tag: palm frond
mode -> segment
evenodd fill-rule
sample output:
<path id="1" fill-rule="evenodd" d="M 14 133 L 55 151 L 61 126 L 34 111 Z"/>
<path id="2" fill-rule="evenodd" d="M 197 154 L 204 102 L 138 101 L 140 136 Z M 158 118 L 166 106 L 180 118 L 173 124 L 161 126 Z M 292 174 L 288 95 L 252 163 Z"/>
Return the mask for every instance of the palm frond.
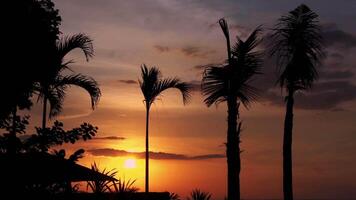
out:
<path id="1" fill-rule="evenodd" d="M 119 178 L 114 184 L 114 188 L 116 188 L 117 192 L 120 193 L 134 193 L 140 190 L 138 189 L 140 188 L 135 187 L 134 184 L 136 181 L 136 179 L 130 179 L 126 180 L 125 177 L 123 178 Z"/>
<path id="2" fill-rule="evenodd" d="M 227 80 L 228 75 L 227 73 L 226 66 L 223 67 L 211 66 L 207 68 L 206 68 L 203 75 L 202 86 L 202 94 L 207 97 L 203 100 L 209 108 L 213 103 L 218 104 L 222 102 L 227 100 L 228 92 L 228 78 Z"/>
<path id="3" fill-rule="evenodd" d="M 311 10 L 307 6 L 302 4 L 298 7 L 279 19 L 273 30 L 271 37 L 270 55 L 277 57 L 277 68 L 279 75 L 277 82 L 281 87 L 286 86 L 287 90 L 294 91 L 300 89 L 307 89 L 311 87 L 313 82 L 318 78 L 318 74 L 316 68 L 320 63 L 324 55 L 323 48 L 323 43 L 318 19 L 318 15 Z"/>
<path id="4" fill-rule="evenodd" d="M 139 84 L 142 92 L 144 96 L 146 104 L 149 106 L 153 103 L 160 94 L 164 91 L 171 88 L 175 88 L 179 90 L 181 92 L 184 104 L 188 103 L 188 102 L 190 98 L 190 92 L 191 86 L 187 83 L 184 82 L 177 78 L 171 78 L 161 79 L 161 74 L 160 70 L 156 67 L 154 67 L 148 68 L 144 63 L 141 67 L 141 80 L 139 80 Z"/>
<path id="5" fill-rule="evenodd" d="M 156 98 L 157 97 L 164 91 L 168 89 L 174 88 L 179 90 L 181 92 L 184 104 L 188 103 L 188 102 L 190 98 L 190 92 L 191 86 L 187 83 L 181 81 L 180 79 L 176 78 L 168 78 L 158 81 L 154 88 L 153 92 L 153 96 Z"/>
<path id="6" fill-rule="evenodd" d="M 260 51 L 255 51 L 255 49 L 261 42 L 259 35 L 261 31 L 261 27 L 257 27 L 245 41 L 237 37 L 237 41 L 232 50 L 232 54 L 233 56 L 228 64 L 217 66 L 210 66 L 204 71 L 202 83 L 202 92 L 205 97 L 204 102 L 208 107 L 214 104 L 218 104 L 224 101 L 227 101 L 227 98 L 233 96 L 235 97 L 244 104 L 244 106 L 248 108 L 250 103 L 258 99 L 258 90 L 249 84 L 249 83 L 254 75 L 261 73 L 262 57 L 263 53 Z"/>
<path id="7" fill-rule="evenodd" d="M 99 101 L 101 96 L 101 92 L 97 82 L 92 78 L 81 74 L 76 74 L 74 75 L 70 75 L 61 77 L 57 80 L 56 87 L 60 87 L 77 86 L 84 89 L 85 90 L 89 93 L 91 100 L 91 106 L 93 110 Z"/>
<path id="8" fill-rule="evenodd" d="M 44 94 L 46 97 L 48 101 L 50 106 L 49 113 L 49 117 L 52 118 L 58 115 L 62 111 L 63 107 L 63 103 L 65 96 L 65 87 L 50 87 L 50 89 L 47 89 Z"/>
<path id="9" fill-rule="evenodd" d="M 169 200 L 181 200 L 180 196 L 176 193 L 172 192 L 174 193 L 169 193 Z"/>
<path id="10" fill-rule="evenodd" d="M 188 200 L 210 200 L 210 199 L 212 195 L 208 192 L 201 191 L 200 189 L 195 189 L 190 193 L 190 197 L 188 197 Z"/>
<path id="11" fill-rule="evenodd" d="M 154 67 L 148 68 L 144 63 L 141 67 L 141 80 L 139 80 L 139 84 L 142 92 L 146 102 L 148 106 L 149 105 L 154 101 L 153 91 L 155 87 L 155 86 L 160 78 L 161 74 L 160 70 L 156 67 Z"/>
<path id="12" fill-rule="evenodd" d="M 92 41 L 92 39 L 88 36 L 82 33 L 81 33 L 69 36 L 65 36 L 61 38 L 60 39 L 57 43 L 57 47 L 58 55 L 61 61 L 71 50 L 78 48 L 82 50 L 85 56 L 87 61 L 94 55 L 94 51 Z"/>
<path id="13" fill-rule="evenodd" d="M 87 190 L 90 188 L 93 193 L 97 193 L 112 192 L 111 183 L 111 181 L 100 179 L 96 179 L 98 180 L 88 181 L 87 182 Z M 106 169 L 102 170 L 101 171 L 95 162 L 91 165 L 91 169 L 96 172 L 98 172 L 102 174 L 113 178 L 116 176 L 117 172 L 115 169 L 107 171 Z"/>

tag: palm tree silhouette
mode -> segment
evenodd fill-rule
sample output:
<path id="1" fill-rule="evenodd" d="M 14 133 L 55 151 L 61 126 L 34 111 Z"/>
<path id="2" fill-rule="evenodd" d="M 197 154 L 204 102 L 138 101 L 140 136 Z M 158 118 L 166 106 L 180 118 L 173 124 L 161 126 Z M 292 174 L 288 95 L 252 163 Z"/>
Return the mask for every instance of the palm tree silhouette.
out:
<path id="1" fill-rule="evenodd" d="M 87 61 L 92 57 L 94 52 L 93 48 L 92 41 L 89 37 L 84 34 L 74 34 L 76 35 L 62 37 L 56 44 L 56 51 L 54 56 L 53 54 L 53 65 L 49 67 L 45 77 L 41 78 L 41 79 L 36 86 L 36 89 L 39 93 L 39 99 L 43 99 L 43 111 L 42 128 L 46 128 L 47 110 L 47 101 L 50 105 L 49 118 L 53 117 L 57 115 L 62 111 L 62 107 L 65 95 L 65 90 L 72 85 L 80 87 L 84 89 L 89 93 L 91 100 L 91 105 L 93 109 L 94 109 L 98 102 L 101 95 L 101 93 L 97 83 L 93 78 L 80 74 L 62 75 L 63 71 L 67 70 L 71 70 L 69 65 L 75 61 L 72 60 L 68 61 L 64 61 L 64 57 L 73 50 L 78 48 L 82 50 L 85 56 Z"/>
<path id="2" fill-rule="evenodd" d="M 241 102 L 246 107 L 258 97 L 256 89 L 248 84 L 253 75 L 260 73 L 261 65 L 261 59 L 262 53 L 254 50 L 261 41 L 258 36 L 261 31 L 259 27 L 255 29 L 245 41 L 244 41 L 237 37 L 237 42 L 231 50 L 230 46 L 228 24 L 225 19 L 220 19 L 219 23 L 225 35 L 227 41 L 228 63 L 221 66 L 211 66 L 206 69 L 203 75 L 202 86 L 202 92 L 205 97 L 204 101 L 208 107 L 214 104 L 218 104 L 226 101 L 228 110 L 228 124 L 226 150 L 228 170 L 228 200 L 233 200 L 240 199 L 240 185 L 239 176 L 241 167 L 240 154 L 240 149 L 239 145 L 240 141 L 241 122 L 237 123 L 239 118 L 239 107 Z"/>
<path id="3" fill-rule="evenodd" d="M 177 78 L 168 78 L 162 79 L 160 70 L 156 67 L 148 68 L 144 63 L 141 67 L 141 76 L 142 80 L 139 80 L 139 84 L 144 97 L 144 99 L 146 110 L 146 152 L 145 157 L 146 161 L 145 176 L 145 192 L 148 193 L 149 191 L 149 138 L 148 134 L 149 130 L 149 114 L 150 108 L 152 104 L 160 95 L 165 90 L 173 88 L 177 89 L 181 92 L 183 99 L 184 104 L 188 103 L 190 96 L 190 90 L 191 86 Z"/>
<path id="4" fill-rule="evenodd" d="M 292 139 L 293 117 L 294 94 L 298 91 L 308 89 L 312 87 L 313 82 L 317 79 L 318 75 L 315 67 L 320 64 L 321 58 L 323 57 L 322 40 L 320 28 L 318 24 L 318 15 L 311 10 L 305 5 L 302 4 L 287 15 L 280 18 L 274 28 L 271 37 L 272 41 L 271 50 L 271 55 L 276 56 L 279 75 L 277 83 L 279 84 L 281 88 L 285 88 L 287 94 L 285 98 L 286 104 L 286 112 L 284 124 L 283 157 L 283 184 L 284 200 L 293 200 L 292 171 Z"/>

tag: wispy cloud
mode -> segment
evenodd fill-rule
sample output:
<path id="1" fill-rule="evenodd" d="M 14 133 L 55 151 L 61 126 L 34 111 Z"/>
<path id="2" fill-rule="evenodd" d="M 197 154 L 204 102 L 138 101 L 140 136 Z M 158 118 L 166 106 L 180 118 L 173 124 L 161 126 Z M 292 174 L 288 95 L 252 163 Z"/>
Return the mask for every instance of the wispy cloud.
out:
<path id="1" fill-rule="evenodd" d="M 129 84 L 137 84 L 137 81 L 130 79 L 126 79 L 124 80 L 119 80 L 120 83 Z"/>
<path id="2" fill-rule="evenodd" d="M 218 154 L 209 154 L 193 156 L 188 156 L 183 154 L 179 154 L 163 152 L 150 152 L 150 159 L 159 160 L 203 160 L 219 158 L 224 158 L 225 156 L 226 155 Z M 145 158 L 145 152 L 128 152 L 124 150 L 121 150 L 109 148 L 103 148 L 101 149 L 91 149 L 87 151 L 89 153 L 95 156 L 120 157 L 118 156 L 132 156 L 141 159 Z"/>
<path id="3" fill-rule="evenodd" d="M 113 136 L 108 136 L 104 137 L 95 137 L 92 139 L 101 140 L 125 140 L 126 138 L 125 137 Z"/>
<path id="4" fill-rule="evenodd" d="M 157 51 L 161 53 L 170 51 L 172 49 L 167 46 L 158 45 L 154 45 L 154 47 Z"/>
<path id="5" fill-rule="evenodd" d="M 207 50 L 200 48 L 202 47 L 192 46 L 187 46 L 180 49 L 180 50 L 185 56 L 192 57 L 206 58 L 207 56 L 216 52 L 215 50 Z"/>

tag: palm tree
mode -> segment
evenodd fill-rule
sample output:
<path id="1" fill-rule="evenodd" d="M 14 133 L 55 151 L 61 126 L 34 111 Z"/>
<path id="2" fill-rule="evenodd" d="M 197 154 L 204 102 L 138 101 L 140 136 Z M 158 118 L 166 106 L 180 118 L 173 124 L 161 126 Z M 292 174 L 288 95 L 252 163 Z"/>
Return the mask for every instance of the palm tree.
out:
<path id="1" fill-rule="evenodd" d="M 202 86 L 202 94 L 207 97 L 203 100 L 209 108 L 213 103 L 217 104 L 227 101 L 228 117 L 228 123 L 226 151 L 228 170 L 228 200 L 233 200 L 240 199 L 240 185 L 239 176 L 241 167 L 240 154 L 240 146 L 239 148 L 240 138 L 241 122 L 237 123 L 239 118 L 239 107 L 241 102 L 246 107 L 257 98 L 257 90 L 252 86 L 248 84 L 253 75 L 260 73 L 262 53 L 254 50 L 261 41 L 258 36 L 261 31 L 259 27 L 254 30 L 248 38 L 244 41 L 237 37 L 237 41 L 233 48 L 230 50 L 229 32 L 226 20 L 221 18 L 219 22 L 227 41 L 228 63 L 221 66 L 211 66 L 206 69 L 203 75 Z"/>
<path id="2" fill-rule="evenodd" d="M 68 87 L 73 85 L 80 87 L 84 89 L 89 93 L 91 100 L 91 105 L 93 109 L 94 109 L 98 102 L 101 95 L 101 93 L 97 83 L 93 78 L 80 74 L 62 75 L 65 70 L 71 70 L 69 65 L 74 62 L 72 60 L 68 61 L 64 61 L 64 57 L 73 50 L 78 48 L 83 51 L 87 61 L 93 56 L 93 50 L 92 41 L 89 37 L 84 34 L 74 34 L 76 35 L 62 37 L 56 44 L 56 51 L 54 56 L 53 54 L 53 63 L 46 72 L 46 76 L 41 78 L 41 79 L 36 86 L 36 89 L 39 93 L 39 99 L 43 99 L 43 111 L 42 128 L 46 128 L 47 110 L 47 101 L 50 105 L 49 118 L 53 117 L 57 115 L 62 111 L 62 107 L 65 95 L 65 91 Z"/>
<path id="3" fill-rule="evenodd" d="M 294 94 L 298 91 L 306 90 L 312 87 L 313 82 L 317 79 L 318 75 L 315 67 L 320 64 L 321 58 L 323 57 L 322 40 L 320 28 L 318 24 L 318 15 L 311 10 L 305 5 L 302 4 L 287 15 L 280 18 L 274 28 L 271 37 L 272 41 L 271 50 L 271 56 L 276 56 L 277 60 L 277 66 L 279 74 L 279 77 L 277 82 L 281 88 L 286 88 L 286 95 L 285 99 L 286 103 L 286 112 L 284 124 L 283 157 L 283 182 L 284 200 L 293 200 L 292 173 L 292 139 L 293 117 Z"/>
<path id="4" fill-rule="evenodd" d="M 144 63 L 141 67 L 141 76 L 142 80 L 139 80 L 139 84 L 144 97 L 144 99 L 146 110 L 146 150 L 145 157 L 146 161 L 145 176 L 145 192 L 148 193 L 149 191 L 149 139 L 148 135 L 149 129 L 149 113 L 151 106 L 160 95 L 165 90 L 173 88 L 177 89 L 181 92 L 183 99 L 183 103 L 185 104 L 189 101 L 190 95 L 190 90 L 191 86 L 177 78 L 169 78 L 161 79 L 161 74 L 160 70 L 156 67 L 148 68 Z"/>

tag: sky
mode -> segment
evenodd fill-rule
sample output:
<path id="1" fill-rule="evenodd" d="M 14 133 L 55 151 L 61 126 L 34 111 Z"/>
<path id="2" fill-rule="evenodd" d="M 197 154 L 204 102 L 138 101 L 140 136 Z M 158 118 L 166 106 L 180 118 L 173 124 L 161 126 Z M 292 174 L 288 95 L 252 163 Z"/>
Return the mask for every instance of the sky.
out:
<path id="1" fill-rule="evenodd" d="M 93 39 L 96 56 L 87 63 L 81 52 L 76 50 L 66 58 L 77 61 L 71 66 L 74 72 L 91 76 L 99 82 L 102 94 L 98 107 L 92 112 L 88 95 L 82 89 L 72 88 L 68 90 L 63 112 L 57 119 L 63 121 L 67 129 L 78 126 L 83 122 L 89 122 L 99 127 L 97 138 L 90 141 L 63 146 L 70 152 L 83 147 L 86 151 L 85 157 L 78 162 L 89 167 L 94 161 L 102 168 L 117 169 L 119 177 L 135 179 L 137 188 L 144 189 L 144 162 L 143 158 L 145 129 L 145 109 L 142 96 L 137 81 L 140 76 L 140 67 L 143 63 L 160 68 L 164 77 L 177 77 L 195 85 L 190 104 L 184 106 L 180 95 L 176 90 L 166 91 L 151 109 L 150 146 L 151 153 L 150 174 L 151 190 L 174 192 L 185 198 L 193 188 L 197 188 L 212 193 L 214 199 L 224 199 L 226 191 L 226 160 L 224 156 L 226 137 L 226 106 L 222 104 L 208 108 L 204 104 L 199 88 L 204 66 L 223 62 L 226 58 L 225 40 L 217 22 L 222 16 L 228 21 L 233 43 L 236 35 L 244 39 L 257 25 L 263 25 L 265 35 L 280 16 L 287 13 L 302 3 L 306 4 L 319 15 L 325 42 L 326 57 L 318 69 L 320 76 L 311 91 L 296 94 L 293 143 L 294 191 L 296 199 L 356 199 L 356 129 L 354 125 L 356 117 L 356 84 L 355 80 L 356 50 L 356 0 L 324 1 L 272 0 L 268 1 L 256 0 L 148 0 L 54 0 L 62 18 L 61 33 L 66 34 L 85 33 Z M 241 142 L 242 153 L 241 192 L 243 199 L 282 199 L 282 154 L 283 122 L 285 113 L 283 92 L 275 85 L 276 77 L 274 62 L 266 56 L 263 66 L 263 74 L 256 77 L 252 83 L 261 91 L 259 100 L 248 109 L 240 108 L 243 127 Z M 31 111 L 31 126 L 40 126 L 41 106 L 36 104 Z M 128 158 L 136 160 L 136 167 L 129 169 L 125 163 Z"/>

